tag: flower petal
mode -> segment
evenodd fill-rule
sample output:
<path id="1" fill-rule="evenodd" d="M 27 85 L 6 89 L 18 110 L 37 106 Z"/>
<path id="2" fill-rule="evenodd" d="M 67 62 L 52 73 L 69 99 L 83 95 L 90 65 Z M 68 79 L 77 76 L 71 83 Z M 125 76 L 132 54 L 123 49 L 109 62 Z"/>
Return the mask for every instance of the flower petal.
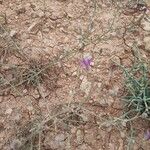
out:
<path id="1" fill-rule="evenodd" d="M 86 69 L 88 70 L 90 68 L 92 60 L 92 58 L 85 57 L 85 59 L 84 57 L 81 61 L 81 66 Z"/>

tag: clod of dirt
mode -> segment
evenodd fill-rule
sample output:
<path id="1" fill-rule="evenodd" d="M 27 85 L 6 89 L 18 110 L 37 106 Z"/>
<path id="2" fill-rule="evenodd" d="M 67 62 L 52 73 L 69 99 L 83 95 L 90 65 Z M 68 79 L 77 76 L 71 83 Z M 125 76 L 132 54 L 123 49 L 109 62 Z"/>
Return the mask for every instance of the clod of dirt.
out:
<path id="1" fill-rule="evenodd" d="M 50 133 L 47 137 L 46 135 L 46 139 L 44 141 L 44 147 L 50 149 L 48 148 L 53 149 L 59 149 L 64 150 L 65 148 L 65 141 L 66 137 L 63 133 L 59 133 L 61 134 L 57 134 L 54 138 Z"/>
<path id="2" fill-rule="evenodd" d="M 37 34 L 40 29 L 42 25 L 42 22 L 40 21 L 35 21 L 37 22 L 33 22 L 28 29 L 28 31 L 32 34 Z"/>
<path id="3" fill-rule="evenodd" d="M 1 133 L 4 129 L 4 124 L 0 122 L 0 131 Z"/>
<path id="4" fill-rule="evenodd" d="M 78 129 L 76 134 L 77 138 L 77 144 L 79 144 L 79 145 L 83 143 L 84 141 L 84 136 L 83 132 L 79 129 L 79 131 Z"/>
<path id="5" fill-rule="evenodd" d="M 22 7 L 17 10 L 16 11 L 17 15 L 24 14 L 26 11 L 27 10 L 23 7 Z"/>
<path id="6" fill-rule="evenodd" d="M 7 23 L 6 16 L 6 14 L 0 14 L 0 24 L 3 25 Z"/>
<path id="7" fill-rule="evenodd" d="M 29 91 L 26 89 L 24 89 L 23 92 L 25 94 Z"/>
<path id="8" fill-rule="evenodd" d="M 20 141 L 17 139 L 15 139 L 11 144 L 10 146 L 11 150 L 19 150 L 22 144 L 21 141 Z"/>
<path id="9" fill-rule="evenodd" d="M 145 49 L 149 51 L 150 51 L 150 37 L 148 36 L 144 38 Z"/>
<path id="10" fill-rule="evenodd" d="M 10 115 L 11 114 L 13 110 L 10 108 L 8 108 L 5 113 L 6 114 Z"/>
<path id="11" fill-rule="evenodd" d="M 35 91 L 33 93 L 34 98 L 36 99 L 40 98 L 40 94 L 36 88 Z"/>
<path id="12" fill-rule="evenodd" d="M 78 150 L 93 150 L 90 146 L 86 144 L 82 144 L 82 145 L 78 147 Z"/>
<path id="13" fill-rule="evenodd" d="M 3 0 L 0 0 L 0 4 L 4 3 L 3 2 Z"/>

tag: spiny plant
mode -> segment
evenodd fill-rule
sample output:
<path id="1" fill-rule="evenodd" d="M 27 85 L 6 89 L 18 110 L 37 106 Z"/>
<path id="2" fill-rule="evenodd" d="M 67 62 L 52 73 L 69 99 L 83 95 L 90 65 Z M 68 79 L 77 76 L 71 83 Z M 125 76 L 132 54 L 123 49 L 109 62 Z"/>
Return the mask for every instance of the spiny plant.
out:
<path id="1" fill-rule="evenodd" d="M 54 64 L 50 61 L 46 62 L 34 60 L 32 59 L 26 64 L 18 65 L 14 65 L 7 68 L 9 69 L 1 70 L 0 77 L 0 88 L 4 89 L 2 91 L 14 90 L 17 91 L 20 86 L 27 88 L 34 88 L 38 87 L 39 84 L 44 84 L 49 90 L 53 90 L 58 87 L 57 84 L 61 71 L 62 71 L 61 68 Z"/>
<path id="2" fill-rule="evenodd" d="M 27 59 L 26 56 L 20 48 L 18 44 L 18 40 L 15 38 L 10 36 L 10 34 L 7 28 L 5 28 L 7 27 L 0 24 L 0 61 L 1 63 L 8 62 L 6 61 L 8 57 L 13 56 L 18 57 L 16 58 L 25 59 L 23 60 Z"/>
<path id="3" fill-rule="evenodd" d="M 28 86 L 28 85 L 31 86 L 35 87 L 36 86 L 40 83 L 42 82 L 42 75 L 41 71 L 42 67 L 45 67 L 41 65 L 43 64 L 41 64 L 33 60 L 32 59 L 29 63 L 28 67 L 26 68 L 25 68 L 20 77 L 23 82 L 24 80 L 25 85 Z"/>
<path id="4" fill-rule="evenodd" d="M 80 103 L 67 103 L 59 105 L 58 105 L 51 109 L 50 112 L 46 118 L 38 117 L 30 121 L 18 128 L 17 127 L 16 138 L 12 141 L 11 145 L 12 149 L 27 150 L 34 150 L 45 149 L 45 144 L 43 141 L 47 138 L 45 137 L 50 136 L 52 135 L 47 135 L 47 133 L 52 132 L 54 135 L 60 132 L 63 132 L 69 130 L 73 125 L 73 127 L 77 127 L 85 125 L 87 121 L 83 116 L 86 115 L 84 112 L 83 108 L 81 108 Z M 65 125 L 65 129 L 64 127 Z"/>
<path id="5" fill-rule="evenodd" d="M 31 60 L 28 65 L 28 69 L 27 67 L 23 72 L 21 76 L 21 80 L 25 83 L 23 84 L 27 86 L 35 87 L 39 84 L 41 83 L 45 83 L 47 86 L 48 87 L 52 89 L 53 88 L 56 86 L 56 83 L 58 79 L 59 73 L 60 75 L 61 69 L 57 66 L 52 63 L 53 62 L 44 63 L 41 61 Z"/>
<path id="6" fill-rule="evenodd" d="M 143 62 L 140 62 L 136 63 L 129 69 L 122 67 L 123 68 L 126 80 L 125 86 L 126 85 L 127 94 L 124 99 L 126 103 L 125 108 L 127 108 L 125 115 L 125 117 L 130 118 L 137 118 L 139 117 L 150 118 L 150 87 L 149 72 L 147 64 Z"/>

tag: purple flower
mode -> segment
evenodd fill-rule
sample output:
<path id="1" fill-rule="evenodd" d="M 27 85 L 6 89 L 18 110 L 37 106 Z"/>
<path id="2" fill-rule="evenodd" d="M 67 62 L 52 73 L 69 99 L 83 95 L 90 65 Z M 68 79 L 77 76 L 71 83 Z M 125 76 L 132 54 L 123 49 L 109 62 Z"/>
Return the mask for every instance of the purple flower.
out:
<path id="1" fill-rule="evenodd" d="M 146 140 L 150 140 L 150 130 L 147 130 L 144 135 L 144 136 Z"/>
<path id="2" fill-rule="evenodd" d="M 92 58 L 90 57 L 86 57 L 81 60 L 81 65 L 84 69 L 89 70 L 90 66 L 91 66 Z"/>

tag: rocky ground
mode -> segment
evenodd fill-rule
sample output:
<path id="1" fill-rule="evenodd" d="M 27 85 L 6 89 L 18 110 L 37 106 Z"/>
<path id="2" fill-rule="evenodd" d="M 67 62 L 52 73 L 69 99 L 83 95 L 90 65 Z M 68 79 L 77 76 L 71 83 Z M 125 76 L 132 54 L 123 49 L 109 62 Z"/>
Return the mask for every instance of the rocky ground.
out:
<path id="1" fill-rule="evenodd" d="M 124 150 L 128 149 L 137 150 L 148 150 L 150 147 L 150 142 L 144 139 L 144 132 L 150 128 L 149 121 L 141 119 L 134 121 L 132 130 L 130 130 L 132 125 L 116 118 L 122 115 L 123 109 L 123 105 L 122 97 L 125 95 L 123 71 L 117 66 L 122 65 L 128 68 L 132 66 L 136 56 L 136 51 L 140 52 L 140 58 L 149 63 L 150 53 L 150 5 L 149 1 L 136 3 L 138 1 L 116 0 L 37 0 L 0 0 L 0 100 L 0 149 L 5 150 L 75 150 Z M 82 61 L 86 59 L 91 59 L 88 65 Z"/>

